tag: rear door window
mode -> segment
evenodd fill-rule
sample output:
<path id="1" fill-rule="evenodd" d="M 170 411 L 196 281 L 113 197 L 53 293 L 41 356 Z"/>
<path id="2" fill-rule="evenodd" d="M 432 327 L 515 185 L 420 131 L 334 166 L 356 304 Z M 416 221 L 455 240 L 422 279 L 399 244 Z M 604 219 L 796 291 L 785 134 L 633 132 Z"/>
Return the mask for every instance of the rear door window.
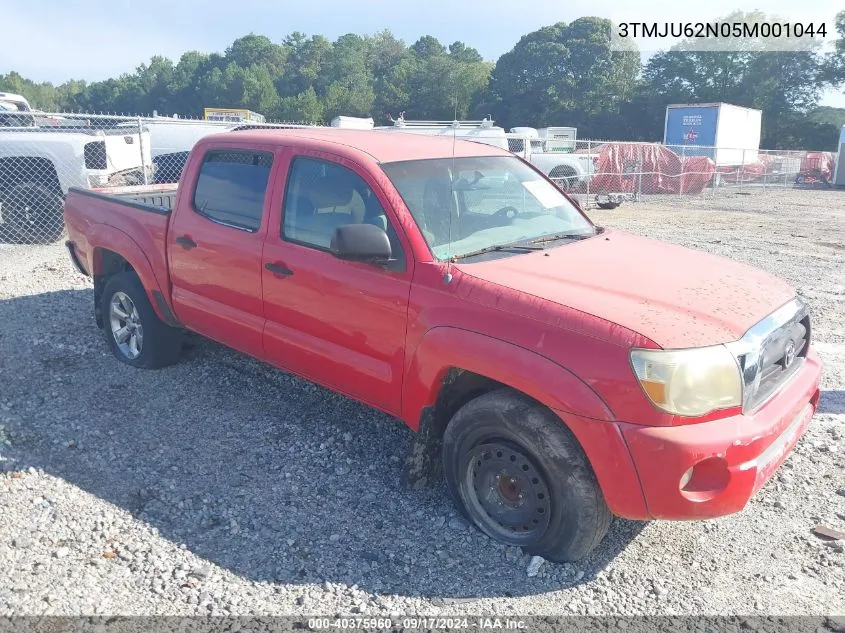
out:
<path id="1" fill-rule="evenodd" d="M 213 221 L 226 226 L 256 233 L 260 226 L 273 158 L 272 153 L 241 150 L 227 150 L 210 150 L 204 158 L 194 192 L 193 207 L 196 212 Z"/>

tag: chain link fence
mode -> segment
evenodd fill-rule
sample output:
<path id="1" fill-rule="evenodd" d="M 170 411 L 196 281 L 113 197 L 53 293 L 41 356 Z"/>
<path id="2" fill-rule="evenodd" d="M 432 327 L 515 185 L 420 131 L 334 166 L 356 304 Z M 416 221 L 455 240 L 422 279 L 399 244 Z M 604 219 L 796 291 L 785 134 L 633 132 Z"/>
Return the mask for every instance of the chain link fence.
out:
<path id="1" fill-rule="evenodd" d="M 698 198 L 740 193 L 751 194 L 773 188 L 813 186 L 831 187 L 837 155 L 832 152 L 775 150 L 683 145 L 678 146 L 639 142 L 597 141 L 577 141 L 574 150 L 568 153 L 546 152 L 534 153 L 530 159 L 563 189 L 582 198 L 587 206 L 610 208 L 627 201 L 635 202 L 658 196 L 674 196 Z"/>
<path id="2" fill-rule="evenodd" d="M 203 136 L 238 129 L 315 127 L 309 122 L 247 123 L 116 115 L 61 113 L 16 113 L 14 120 L 0 120 L 0 243 L 36 244 L 57 242 L 63 235 L 62 201 L 70 186 L 117 192 L 128 186 L 164 185 L 178 182 L 191 148 Z M 553 145 L 538 137 L 497 130 L 471 129 L 464 138 L 501 147 L 533 163 L 561 188 L 579 198 L 584 206 L 609 208 L 658 196 L 711 197 L 739 191 L 749 193 L 775 187 L 830 186 L 835 165 L 835 154 L 828 152 L 765 150 L 693 146 L 666 146 L 662 144 L 589 140 Z M 450 133 L 442 130 L 407 129 L 409 133 Z"/>
<path id="3" fill-rule="evenodd" d="M 0 243 L 25 244 L 54 243 L 64 236 L 63 207 L 64 196 L 71 187 L 119 192 L 131 187 L 177 183 L 190 150 L 201 137 L 232 130 L 266 127 L 308 127 L 303 123 L 257 123 L 221 122 L 189 119 L 93 114 L 62 113 L 50 114 L 25 112 L 0 120 Z"/>

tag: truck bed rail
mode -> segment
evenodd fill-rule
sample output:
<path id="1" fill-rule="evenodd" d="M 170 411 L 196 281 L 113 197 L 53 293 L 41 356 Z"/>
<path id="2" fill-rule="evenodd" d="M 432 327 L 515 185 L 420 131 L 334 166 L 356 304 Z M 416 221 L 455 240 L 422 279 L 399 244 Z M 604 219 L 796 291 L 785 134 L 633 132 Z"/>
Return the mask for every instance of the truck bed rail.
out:
<path id="1" fill-rule="evenodd" d="M 134 186 L 103 189 L 84 189 L 76 187 L 72 187 L 69 192 L 119 203 L 131 207 L 141 210 L 166 215 L 171 212 L 176 194 L 176 185 L 150 187 L 146 186 Z"/>

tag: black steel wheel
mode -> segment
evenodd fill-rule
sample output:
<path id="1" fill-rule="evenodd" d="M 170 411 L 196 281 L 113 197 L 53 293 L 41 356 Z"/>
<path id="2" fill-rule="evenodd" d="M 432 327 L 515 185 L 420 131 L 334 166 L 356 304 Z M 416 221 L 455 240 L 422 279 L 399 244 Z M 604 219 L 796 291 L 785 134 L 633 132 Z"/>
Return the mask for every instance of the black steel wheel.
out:
<path id="1" fill-rule="evenodd" d="M 530 456 L 528 451 L 506 440 L 494 440 L 477 446 L 465 455 L 461 493 L 483 532 L 500 541 L 516 545 L 528 544 L 547 529 L 551 515 L 550 494 L 545 475 Z"/>
<path id="2" fill-rule="evenodd" d="M 444 434 L 442 453 L 446 482 L 456 507 L 480 530 L 498 542 L 522 547 L 528 552 L 555 561 L 571 561 L 583 558 L 599 544 L 608 530 L 612 518 L 592 469 L 578 441 L 555 414 L 534 400 L 507 388 L 481 395 L 460 408 L 449 423 Z"/>

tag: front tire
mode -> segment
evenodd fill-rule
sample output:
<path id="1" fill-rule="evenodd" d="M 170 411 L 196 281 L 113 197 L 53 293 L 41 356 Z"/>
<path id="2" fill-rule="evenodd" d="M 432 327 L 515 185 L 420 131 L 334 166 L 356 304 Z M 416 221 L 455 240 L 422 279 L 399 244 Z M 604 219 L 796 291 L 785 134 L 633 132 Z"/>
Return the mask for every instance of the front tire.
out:
<path id="1" fill-rule="evenodd" d="M 549 174 L 549 178 L 563 191 L 568 193 L 575 190 L 579 180 L 575 171 L 572 167 L 559 165 L 553 168 Z"/>
<path id="2" fill-rule="evenodd" d="M 476 527 L 496 541 L 522 547 L 529 553 L 557 562 L 580 560 L 591 552 L 604 538 L 612 519 L 591 467 L 576 438 L 552 412 L 535 401 L 509 390 L 500 390 L 482 395 L 463 406 L 450 421 L 443 438 L 443 460 L 447 485 L 457 507 Z"/>
<path id="3" fill-rule="evenodd" d="M 137 275 L 131 271 L 116 273 L 106 282 L 101 300 L 101 312 L 104 322 L 104 332 L 110 348 L 117 359 L 134 367 L 149 369 L 156 369 L 176 363 L 181 355 L 182 335 L 180 330 L 169 326 L 157 316 Z"/>

